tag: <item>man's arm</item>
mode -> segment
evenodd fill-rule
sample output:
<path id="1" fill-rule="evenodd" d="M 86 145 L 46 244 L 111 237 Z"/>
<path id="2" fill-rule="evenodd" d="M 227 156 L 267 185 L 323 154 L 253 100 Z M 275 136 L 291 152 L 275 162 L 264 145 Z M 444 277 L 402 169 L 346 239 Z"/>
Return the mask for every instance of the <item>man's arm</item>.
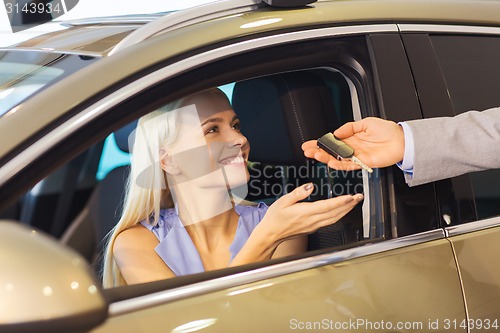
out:
<path id="1" fill-rule="evenodd" d="M 500 168 L 500 107 L 479 112 L 471 111 L 452 117 L 444 117 L 410 121 L 406 122 L 412 131 L 414 146 L 414 157 L 413 174 L 406 174 L 407 183 L 411 186 L 422 184 L 467 173 L 488 169 Z"/>

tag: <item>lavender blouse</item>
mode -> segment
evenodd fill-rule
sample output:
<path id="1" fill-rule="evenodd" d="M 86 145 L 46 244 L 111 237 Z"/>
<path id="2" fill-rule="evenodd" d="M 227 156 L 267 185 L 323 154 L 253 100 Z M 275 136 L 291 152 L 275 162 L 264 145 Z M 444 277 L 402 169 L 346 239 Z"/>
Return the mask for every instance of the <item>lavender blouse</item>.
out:
<path id="1" fill-rule="evenodd" d="M 140 223 L 154 233 L 160 242 L 155 249 L 157 253 L 173 272 L 177 276 L 204 272 L 205 270 L 198 252 L 194 244 L 175 211 L 175 209 L 166 209 L 160 211 L 160 218 L 157 225 L 153 226 L 145 221 Z M 237 228 L 234 239 L 229 248 L 231 254 L 230 261 L 236 256 L 247 240 L 255 227 L 262 219 L 268 208 L 265 204 L 261 202 L 256 206 L 250 206 L 236 205 L 235 210 L 239 216 Z"/>

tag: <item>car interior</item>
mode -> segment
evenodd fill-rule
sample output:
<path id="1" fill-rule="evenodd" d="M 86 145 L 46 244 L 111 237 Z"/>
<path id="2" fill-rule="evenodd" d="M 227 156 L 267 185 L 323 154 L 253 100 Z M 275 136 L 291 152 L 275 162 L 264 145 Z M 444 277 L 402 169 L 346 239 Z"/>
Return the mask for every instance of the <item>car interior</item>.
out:
<path id="1" fill-rule="evenodd" d="M 269 205 L 282 195 L 307 182 L 314 182 L 316 189 L 308 199 L 312 201 L 339 195 L 363 192 L 363 176 L 361 171 L 337 172 L 330 170 L 323 164 L 305 158 L 300 145 L 305 141 L 317 138 L 348 121 L 353 121 L 350 89 L 344 75 L 331 69 L 318 68 L 277 74 L 249 79 L 231 84 L 228 96 L 241 122 L 241 130 L 252 145 L 249 158 L 250 184 L 246 200 L 254 202 L 262 201 Z M 104 142 L 99 142 L 41 181 L 29 191 L 13 206 L 1 213 L 0 217 L 18 219 L 23 223 L 52 234 L 63 243 L 79 252 L 99 274 L 106 236 L 119 219 L 129 169 L 125 162 L 120 162 L 105 173 L 102 179 L 96 177 L 102 164 Z M 308 250 L 326 249 L 366 240 L 366 226 L 363 221 L 362 204 L 358 206 L 337 223 L 323 228 L 308 236 Z M 114 140 L 121 154 L 129 154 L 129 137 L 136 125 L 135 121 L 109 135 L 108 140 Z"/>

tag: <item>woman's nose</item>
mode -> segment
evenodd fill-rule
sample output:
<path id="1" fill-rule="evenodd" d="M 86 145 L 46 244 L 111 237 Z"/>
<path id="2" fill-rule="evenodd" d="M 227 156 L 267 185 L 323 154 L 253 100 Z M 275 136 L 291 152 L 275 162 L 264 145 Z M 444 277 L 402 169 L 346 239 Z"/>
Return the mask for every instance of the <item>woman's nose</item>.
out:
<path id="1" fill-rule="evenodd" d="M 243 150 L 244 149 L 248 146 L 248 141 L 247 139 L 243 134 L 239 132 L 235 132 L 230 139 L 228 143 L 229 143 L 230 147 L 241 146 L 239 147 Z"/>

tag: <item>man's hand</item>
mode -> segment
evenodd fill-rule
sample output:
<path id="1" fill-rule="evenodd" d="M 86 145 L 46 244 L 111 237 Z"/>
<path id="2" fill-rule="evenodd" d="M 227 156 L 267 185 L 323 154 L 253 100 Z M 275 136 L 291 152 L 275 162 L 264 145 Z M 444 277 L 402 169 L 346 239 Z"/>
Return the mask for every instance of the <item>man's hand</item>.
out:
<path id="1" fill-rule="evenodd" d="M 375 168 L 386 167 L 402 161 L 404 154 L 404 135 L 402 127 L 394 122 L 373 117 L 369 117 L 359 121 L 346 123 L 335 131 L 333 134 L 354 149 L 354 155 L 370 167 Z M 317 147 L 316 140 L 311 140 L 303 143 L 302 148 L 306 157 L 313 158 L 335 169 L 346 170 L 353 170 L 361 168 L 354 163 L 348 160 L 339 161 L 321 149 Z"/>

